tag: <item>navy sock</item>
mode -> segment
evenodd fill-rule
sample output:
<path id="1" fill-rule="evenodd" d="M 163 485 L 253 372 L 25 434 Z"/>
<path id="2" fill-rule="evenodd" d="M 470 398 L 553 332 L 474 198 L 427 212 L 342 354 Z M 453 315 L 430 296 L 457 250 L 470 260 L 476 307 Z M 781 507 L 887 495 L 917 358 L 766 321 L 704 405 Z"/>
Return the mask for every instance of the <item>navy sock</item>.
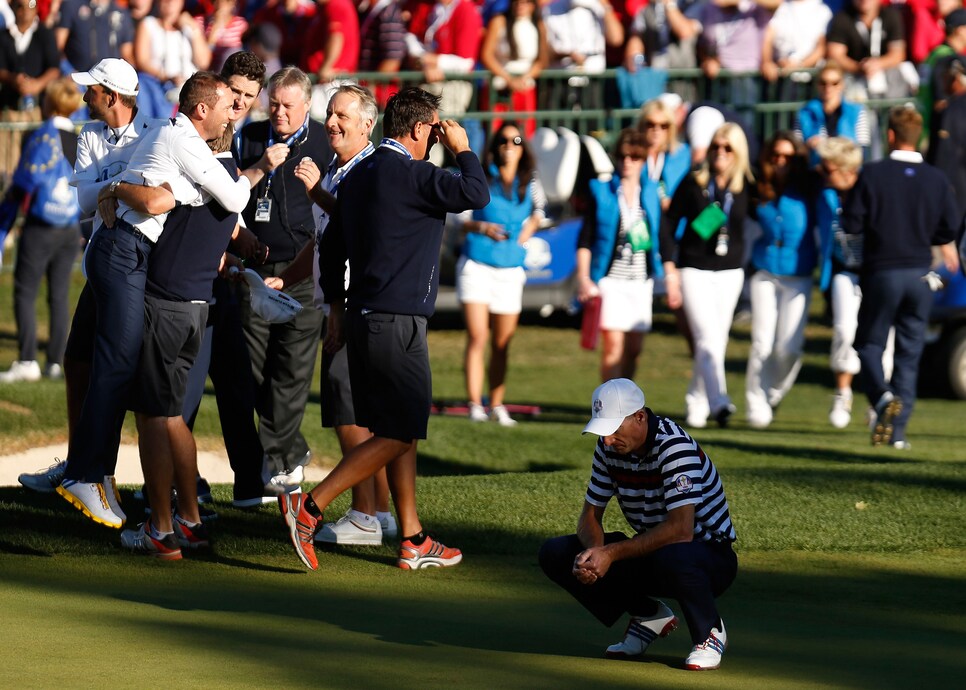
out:
<path id="1" fill-rule="evenodd" d="M 421 531 L 415 535 L 409 537 L 405 537 L 404 540 L 408 541 L 417 546 L 421 545 L 425 540 L 427 536 L 423 531 Z"/>
<path id="2" fill-rule="evenodd" d="M 313 499 L 311 495 L 307 495 L 304 504 L 306 511 L 311 515 L 317 519 L 321 519 L 323 516 L 323 514 Z"/>

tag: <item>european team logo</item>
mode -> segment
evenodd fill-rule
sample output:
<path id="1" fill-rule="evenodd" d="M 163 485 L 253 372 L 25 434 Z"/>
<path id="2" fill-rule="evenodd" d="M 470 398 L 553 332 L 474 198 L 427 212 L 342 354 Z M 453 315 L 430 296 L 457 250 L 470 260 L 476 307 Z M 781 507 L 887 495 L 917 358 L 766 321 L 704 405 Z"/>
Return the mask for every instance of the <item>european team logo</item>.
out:
<path id="1" fill-rule="evenodd" d="M 685 494 L 690 492 L 693 486 L 692 481 L 687 475 L 681 474 L 675 478 L 675 485 L 679 493 Z"/>

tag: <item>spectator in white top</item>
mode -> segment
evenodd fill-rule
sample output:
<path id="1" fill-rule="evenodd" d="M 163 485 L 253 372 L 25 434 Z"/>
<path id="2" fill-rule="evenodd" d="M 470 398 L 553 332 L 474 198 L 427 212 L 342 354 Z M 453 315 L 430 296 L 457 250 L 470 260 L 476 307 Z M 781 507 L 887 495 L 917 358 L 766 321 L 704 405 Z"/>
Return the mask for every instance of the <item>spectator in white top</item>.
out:
<path id="1" fill-rule="evenodd" d="M 146 17 L 138 24 L 135 34 L 134 47 L 135 66 L 140 74 L 141 91 L 154 96 L 151 100 L 156 107 L 150 114 L 158 118 L 170 115 L 178 98 L 180 88 L 187 78 L 199 70 L 207 69 L 211 61 L 212 52 L 198 23 L 184 9 L 184 0 L 155 0 L 153 14 Z"/>
<path id="2" fill-rule="evenodd" d="M 599 73 L 606 69 L 606 46 L 620 47 L 625 39 L 623 27 L 612 6 L 605 0 L 550 0 L 541 6 L 550 50 L 550 68 L 569 69 L 591 73 Z"/>
<path id="3" fill-rule="evenodd" d="M 786 76 L 793 82 L 806 83 L 810 80 L 807 73 L 795 71 L 815 67 L 825 55 L 825 34 L 833 13 L 822 0 L 785 0 L 779 6 L 765 30 L 763 41 L 761 70 L 765 79 L 772 82 Z"/>

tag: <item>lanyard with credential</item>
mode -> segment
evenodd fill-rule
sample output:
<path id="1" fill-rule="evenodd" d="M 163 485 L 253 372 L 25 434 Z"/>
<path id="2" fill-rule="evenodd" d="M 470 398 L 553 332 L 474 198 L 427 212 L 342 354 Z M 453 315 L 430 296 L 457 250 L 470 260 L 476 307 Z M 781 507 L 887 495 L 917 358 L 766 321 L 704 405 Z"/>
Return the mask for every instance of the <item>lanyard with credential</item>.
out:
<path id="1" fill-rule="evenodd" d="M 730 213 L 734 199 L 732 192 L 729 188 L 725 193 L 724 202 L 722 205 L 722 211 L 728 219 L 719 231 L 715 247 L 715 254 L 720 257 L 724 257 L 728 254 L 730 241 L 728 229 L 728 224 L 730 221 Z M 713 177 L 709 181 L 709 187 L 708 189 L 712 203 L 717 203 L 716 198 L 716 187 Z"/>
<path id="2" fill-rule="evenodd" d="M 255 222 L 270 222 L 272 203 L 269 195 L 274 177 L 277 167 L 266 174 L 267 181 L 264 196 L 256 201 Z M 299 139 L 305 132 L 308 126 L 308 115 L 305 121 L 301 127 L 293 134 L 284 141 L 285 145 L 291 147 L 293 143 Z M 269 130 L 269 136 L 266 149 L 274 145 L 275 141 L 275 131 L 270 127 Z"/>

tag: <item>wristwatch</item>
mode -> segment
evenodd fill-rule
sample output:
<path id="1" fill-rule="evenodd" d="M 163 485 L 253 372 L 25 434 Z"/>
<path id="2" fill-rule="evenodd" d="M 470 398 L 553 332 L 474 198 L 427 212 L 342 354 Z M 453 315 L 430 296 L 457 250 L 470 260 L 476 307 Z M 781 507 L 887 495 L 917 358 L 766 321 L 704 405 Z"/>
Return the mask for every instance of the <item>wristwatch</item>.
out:
<path id="1" fill-rule="evenodd" d="M 117 196 L 116 191 L 118 187 L 121 182 L 118 178 L 111 181 L 108 188 L 110 196 L 115 197 Z"/>

